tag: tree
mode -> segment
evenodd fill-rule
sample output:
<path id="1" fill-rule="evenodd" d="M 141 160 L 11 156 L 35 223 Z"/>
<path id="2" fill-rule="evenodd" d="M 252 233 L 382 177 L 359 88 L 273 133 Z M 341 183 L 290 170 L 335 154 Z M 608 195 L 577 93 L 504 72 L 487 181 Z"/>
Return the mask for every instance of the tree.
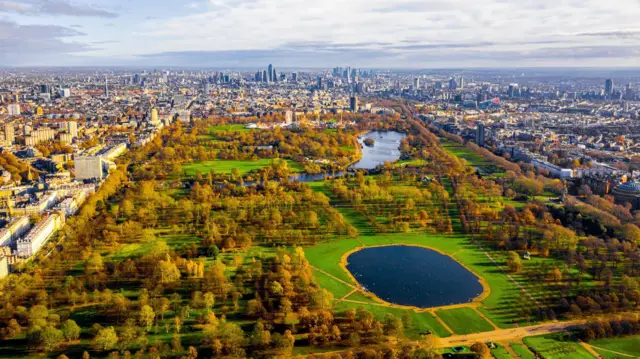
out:
<path id="1" fill-rule="evenodd" d="M 477 342 L 470 346 L 471 351 L 472 351 L 477 354 L 479 358 L 489 358 L 491 357 L 490 350 L 486 344 L 481 342 Z"/>
<path id="2" fill-rule="evenodd" d="M 145 326 L 148 332 L 151 328 L 154 322 L 155 317 L 155 313 L 153 309 L 148 305 L 144 305 L 141 309 L 139 315 L 139 320 L 141 324 L 141 325 Z"/>
<path id="3" fill-rule="evenodd" d="M 77 325 L 75 321 L 69 319 L 62 324 L 61 329 L 64 336 L 67 341 L 71 341 L 76 340 L 80 337 L 81 328 Z"/>
<path id="4" fill-rule="evenodd" d="M 433 334 L 429 334 L 421 336 L 420 342 L 420 346 L 425 349 L 429 350 L 434 349 L 439 347 L 440 341 L 438 337 Z"/>
<path id="5" fill-rule="evenodd" d="M 50 325 L 47 325 L 40 331 L 39 336 L 39 344 L 45 352 L 50 352 L 58 348 L 58 347 L 63 340 L 63 335 L 61 331 Z"/>
<path id="6" fill-rule="evenodd" d="M 99 330 L 93 340 L 93 344 L 94 348 L 98 351 L 106 351 L 110 350 L 114 348 L 118 342 L 118 337 L 114 328 L 115 327 L 106 327 L 108 328 L 103 328 Z"/>
<path id="7" fill-rule="evenodd" d="M 507 267 L 508 267 L 510 272 L 516 273 L 521 271 L 523 267 L 521 260 L 521 259 L 518 253 L 514 251 L 510 251 L 508 255 L 508 257 L 506 261 Z"/>

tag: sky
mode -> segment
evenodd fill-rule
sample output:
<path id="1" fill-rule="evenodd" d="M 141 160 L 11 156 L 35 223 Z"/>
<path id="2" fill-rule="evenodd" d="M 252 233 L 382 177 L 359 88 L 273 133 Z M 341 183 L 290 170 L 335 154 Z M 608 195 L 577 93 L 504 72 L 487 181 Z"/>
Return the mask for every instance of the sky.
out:
<path id="1" fill-rule="evenodd" d="M 604 68 L 637 67 L 640 63 L 640 0 L 297 0 L 0 0 L 0 66 L 160 66 L 262 68 L 271 63 L 281 68 L 352 66 L 360 68 L 403 68 L 600 67 Z"/>

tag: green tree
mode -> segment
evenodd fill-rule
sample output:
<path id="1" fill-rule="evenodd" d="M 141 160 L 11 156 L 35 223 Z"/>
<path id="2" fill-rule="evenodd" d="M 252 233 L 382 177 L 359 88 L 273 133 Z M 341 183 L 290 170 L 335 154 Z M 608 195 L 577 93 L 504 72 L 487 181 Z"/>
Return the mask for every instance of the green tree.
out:
<path id="1" fill-rule="evenodd" d="M 76 340 L 80 337 L 81 329 L 76 323 L 76 322 L 70 319 L 69 319 L 62 324 L 61 329 L 64 336 L 67 341 L 71 341 Z"/>
<path id="2" fill-rule="evenodd" d="M 93 340 L 93 344 L 94 348 L 98 351 L 106 351 L 110 350 L 114 348 L 118 342 L 118 337 L 114 328 L 115 327 L 106 327 L 108 328 L 103 328 L 99 330 Z"/>
<path id="3" fill-rule="evenodd" d="M 151 328 L 154 322 L 155 317 L 155 313 L 153 309 L 148 305 L 144 305 L 141 309 L 139 315 L 139 320 L 141 324 L 141 325 L 145 326 L 148 332 Z"/>
<path id="4" fill-rule="evenodd" d="M 63 332 L 50 325 L 46 325 L 40 332 L 39 337 L 39 344 L 45 352 L 50 352 L 58 348 L 63 340 Z"/>

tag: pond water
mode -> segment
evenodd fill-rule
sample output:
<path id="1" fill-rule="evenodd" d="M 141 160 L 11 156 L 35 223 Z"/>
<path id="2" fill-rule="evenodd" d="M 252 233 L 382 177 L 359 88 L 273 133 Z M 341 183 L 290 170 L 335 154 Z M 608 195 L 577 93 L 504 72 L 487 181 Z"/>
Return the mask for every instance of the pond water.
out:
<path id="1" fill-rule="evenodd" d="M 387 161 L 392 162 L 399 159 L 401 154 L 399 148 L 401 144 L 401 140 L 406 136 L 406 134 L 394 131 L 384 132 L 372 131 L 359 138 L 362 150 L 362 159 L 352 166 L 355 169 L 373 169 Z M 367 138 L 371 138 L 375 141 L 372 147 L 364 145 L 364 140 Z"/>
<path id="2" fill-rule="evenodd" d="M 469 271 L 451 257 L 426 248 L 413 246 L 386 246 L 380 247 L 366 248 L 349 255 L 347 268 L 362 286 L 383 300 L 390 303 L 424 308 L 466 303 L 481 295 L 483 291 L 483 287 L 478 277 Z"/>

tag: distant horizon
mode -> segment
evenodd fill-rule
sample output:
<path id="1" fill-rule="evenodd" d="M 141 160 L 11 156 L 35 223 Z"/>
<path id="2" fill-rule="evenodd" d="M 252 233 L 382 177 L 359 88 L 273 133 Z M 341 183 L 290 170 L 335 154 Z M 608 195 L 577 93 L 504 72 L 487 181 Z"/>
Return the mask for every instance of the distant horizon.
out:
<path id="1" fill-rule="evenodd" d="M 299 0 L 189 0 L 185 3 L 162 0 L 0 0 L 0 66 L 84 66 L 88 64 L 103 66 L 156 66 L 213 67 L 255 67 L 260 62 L 281 63 L 285 69 L 301 64 L 309 68 L 322 68 L 336 64 L 349 64 L 361 68 L 493 68 L 512 67 L 535 68 L 560 67 L 619 68 L 636 67 L 640 56 L 640 3 L 636 0 L 561 2 L 550 0 L 523 1 L 513 0 L 489 0 L 482 2 L 467 0 L 329 0 L 313 4 Z"/>

